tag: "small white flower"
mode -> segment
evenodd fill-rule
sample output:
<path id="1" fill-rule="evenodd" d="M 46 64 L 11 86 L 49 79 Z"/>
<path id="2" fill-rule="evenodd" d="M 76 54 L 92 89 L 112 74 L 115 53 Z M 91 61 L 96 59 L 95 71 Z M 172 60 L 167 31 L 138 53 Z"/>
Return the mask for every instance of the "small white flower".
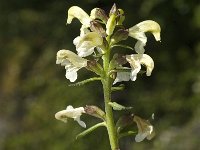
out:
<path id="1" fill-rule="evenodd" d="M 130 55 L 126 55 L 126 59 L 130 64 L 131 68 L 131 72 L 117 72 L 117 76 L 113 83 L 113 84 L 117 84 L 115 83 L 123 81 L 128 81 L 130 80 L 135 81 L 137 79 L 137 75 L 141 69 L 141 65 L 145 65 L 147 69 L 146 71 L 146 75 L 149 76 L 150 76 L 152 71 L 154 67 L 154 62 L 153 60 L 149 55 L 145 54 L 134 54 Z"/>
<path id="2" fill-rule="evenodd" d="M 148 20 L 141 22 L 130 28 L 129 29 L 129 36 L 130 36 L 138 40 L 135 45 L 135 49 L 137 53 L 142 54 L 143 54 L 145 50 L 144 49 L 144 45 L 145 47 L 147 40 L 147 36 L 146 38 L 145 32 L 151 32 L 154 36 L 156 40 L 156 41 L 160 41 L 160 33 L 161 29 L 159 24 L 156 22 L 151 20 Z"/>
<path id="3" fill-rule="evenodd" d="M 103 41 L 102 37 L 97 33 L 95 32 L 89 32 L 85 34 L 80 36 L 76 37 L 73 42 L 76 47 L 77 52 L 80 57 L 85 57 L 92 54 L 94 52 L 94 48 L 98 46 L 102 45 Z"/>
<path id="4" fill-rule="evenodd" d="M 89 16 L 84 10 L 77 6 L 73 6 L 69 8 L 68 13 L 67 24 L 71 24 L 72 20 L 75 18 L 77 18 L 82 24 L 83 25 L 86 27 L 89 27 L 90 26 L 90 22 L 91 20 Z"/>
<path id="5" fill-rule="evenodd" d="M 136 122 L 138 129 L 138 133 L 135 138 L 136 143 L 137 142 L 140 142 L 144 140 L 146 137 L 149 141 L 150 140 L 155 136 L 155 131 L 154 133 L 153 127 L 148 120 L 145 120 L 135 115 L 134 117 L 134 121 Z"/>
<path id="6" fill-rule="evenodd" d="M 55 114 L 55 118 L 58 120 L 60 120 L 66 123 L 68 118 L 72 118 L 76 121 L 77 121 L 79 125 L 85 128 L 86 128 L 86 124 L 82 121 L 80 119 L 80 115 L 81 117 L 82 113 L 85 113 L 85 111 L 83 107 L 74 108 L 70 105 L 68 106 L 67 106 L 66 110 L 64 110 L 60 111 Z"/>
<path id="7" fill-rule="evenodd" d="M 154 67 L 154 62 L 153 60 L 149 55 L 145 54 L 134 54 L 130 55 L 126 55 L 126 60 L 129 62 L 132 69 L 130 77 L 132 81 L 135 81 L 137 77 L 138 72 L 141 70 L 141 64 L 146 66 L 147 70 L 146 71 L 146 75 L 149 76 L 150 76 L 152 71 Z"/>
<path id="8" fill-rule="evenodd" d="M 56 64 L 61 64 L 61 66 L 65 66 L 66 72 L 66 78 L 70 80 L 70 82 L 74 82 L 77 78 L 77 71 L 82 68 L 87 66 L 87 60 L 83 58 L 80 57 L 74 53 L 68 50 L 59 50 L 57 53 L 57 57 Z"/>

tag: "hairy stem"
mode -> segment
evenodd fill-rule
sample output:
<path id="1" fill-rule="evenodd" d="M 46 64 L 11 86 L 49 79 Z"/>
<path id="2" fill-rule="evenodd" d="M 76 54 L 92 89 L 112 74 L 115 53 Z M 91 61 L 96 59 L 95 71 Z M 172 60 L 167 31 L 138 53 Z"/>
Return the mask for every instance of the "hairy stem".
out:
<path id="1" fill-rule="evenodd" d="M 104 96 L 105 107 L 106 117 L 106 121 L 108 134 L 111 147 L 112 150 L 119 150 L 118 140 L 117 136 L 117 132 L 116 130 L 114 121 L 112 107 L 107 103 L 111 102 L 111 89 L 112 85 L 110 76 L 109 75 L 109 71 L 110 53 L 110 49 L 109 47 L 106 51 L 105 55 L 103 56 L 104 70 L 104 75 L 102 80 Z"/>

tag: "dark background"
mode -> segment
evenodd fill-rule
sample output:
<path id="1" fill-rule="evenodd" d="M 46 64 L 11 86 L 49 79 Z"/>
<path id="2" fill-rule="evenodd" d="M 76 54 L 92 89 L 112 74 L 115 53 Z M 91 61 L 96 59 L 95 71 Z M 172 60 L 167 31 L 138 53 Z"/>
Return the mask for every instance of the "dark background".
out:
<path id="1" fill-rule="evenodd" d="M 55 64 L 57 51 L 61 49 L 68 49 L 75 52 L 75 48 L 72 42 L 75 37 L 79 35 L 80 22 L 74 20 L 71 25 L 65 26 L 67 15 L 67 11 L 71 6 L 76 5 L 82 8 L 88 13 L 95 7 L 99 7 L 104 9 L 108 12 L 114 2 L 125 11 L 126 19 L 124 25 L 128 28 L 144 20 L 151 19 L 159 23 L 161 27 L 161 43 L 155 41 L 152 35 L 147 33 L 148 39 L 146 51 L 155 61 L 155 68 L 151 77 L 141 76 L 134 82 L 125 82 L 126 88 L 123 92 L 114 93 L 113 98 L 115 101 L 121 104 L 134 107 L 133 112 L 145 118 L 149 118 L 153 112 L 155 115 L 154 125 L 157 133 L 155 138 L 151 141 L 144 141 L 140 143 L 135 143 L 134 136 L 121 139 L 121 150 L 142 150 L 146 149 L 155 150 L 197 150 L 200 146 L 200 65 L 200 3 L 196 0 L 135 0 L 111 1 L 101 0 L 97 1 L 93 0 L 72 1 L 64 0 L 57 1 L 51 0 L 46 1 L 32 0 L 0 0 L 0 114 L 0 149 L 5 150 L 87 150 L 91 149 L 102 150 L 110 150 L 107 134 L 105 128 L 100 128 L 91 134 L 80 140 L 75 140 L 75 135 L 84 130 L 77 123 L 70 120 L 67 124 L 62 123 L 54 118 L 54 114 L 58 111 L 63 109 L 70 104 L 75 107 L 84 106 L 88 104 L 93 104 L 103 108 L 103 98 L 101 84 L 98 82 L 79 87 L 68 87 L 69 81 L 64 77 L 65 72 L 64 68 Z M 94 76 L 95 75 L 83 69 L 79 73 L 78 81 Z M 88 127 L 100 121 L 92 117 L 82 116 Z M 129 38 L 128 43 L 130 46 L 134 46 L 135 40 Z M 121 115 L 121 111 L 116 114 Z"/>

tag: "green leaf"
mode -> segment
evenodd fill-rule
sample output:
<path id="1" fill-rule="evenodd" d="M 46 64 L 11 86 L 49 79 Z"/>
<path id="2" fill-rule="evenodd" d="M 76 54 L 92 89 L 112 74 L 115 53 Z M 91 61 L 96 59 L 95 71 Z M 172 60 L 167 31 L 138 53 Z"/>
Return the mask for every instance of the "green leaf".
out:
<path id="1" fill-rule="evenodd" d="M 115 102 L 111 102 L 107 103 L 114 109 L 112 110 L 125 110 L 132 109 L 132 107 L 126 107 Z"/>
<path id="2" fill-rule="evenodd" d="M 70 86 L 81 86 L 90 82 L 97 81 L 97 80 L 101 80 L 101 78 L 99 77 L 92 77 L 94 78 L 90 78 L 79 82 L 72 84 L 67 85 Z"/>
<path id="3" fill-rule="evenodd" d="M 106 126 L 106 123 L 104 122 L 100 122 L 102 123 L 99 123 L 91 127 L 77 135 L 76 138 L 77 139 L 81 138 L 93 131 L 99 127 L 104 126 Z"/>

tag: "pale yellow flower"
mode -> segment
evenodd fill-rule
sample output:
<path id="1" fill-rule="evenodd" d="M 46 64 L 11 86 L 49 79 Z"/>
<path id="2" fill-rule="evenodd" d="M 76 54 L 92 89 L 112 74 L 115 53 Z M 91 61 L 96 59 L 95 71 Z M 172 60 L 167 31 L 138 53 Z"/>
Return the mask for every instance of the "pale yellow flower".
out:
<path id="1" fill-rule="evenodd" d="M 133 54 L 131 55 L 126 55 L 126 60 L 129 62 L 132 69 L 130 77 L 132 81 L 135 81 L 137 77 L 138 72 L 141 70 L 141 65 L 145 65 L 146 67 L 146 75 L 149 76 L 150 76 L 152 71 L 154 67 L 154 62 L 153 60 L 149 55 L 145 54 Z"/>
<path id="2" fill-rule="evenodd" d="M 129 63 L 131 67 L 131 72 L 117 72 L 117 74 L 116 78 L 113 83 L 113 84 L 117 84 L 115 83 L 123 81 L 128 81 L 130 80 L 135 81 L 137 77 L 137 75 L 141 69 L 141 65 L 147 66 L 146 67 L 146 75 L 149 76 L 150 76 L 152 71 L 154 67 L 154 62 L 153 60 L 149 55 L 145 54 L 134 54 L 130 55 L 126 55 L 126 59 Z M 125 69 L 130 69 L 128 68 L 127 68 Z"/>
<path id="3" fill-rule="evenodd" d="M 66 78 L 70 80 L 70 82 L 74 82 L 77 78 L 77 71 L 82 68 L 87 66 L 87 60 L 83 58 L 80 57 L 74 53 L 68 50 L 59 50 L 57 53 L 57 57 L 56 64 L 61 64 L 61 66 L 65 66 L 66 72 Z"/>
<path id="4" fill-rule="evenodd" d="M 154 36 L 156 40 L 156 41 L 160 41 L 161 37 L 160 39 L 160 34 L 161 30 L 160 25 L 156 22 L 151 20 L 148 20 L 141 22 L 130 28 L 129 29 L 129 36 L 134 38 L 138 40 L 135 45 L 135 49 L 137 53 L 142 54 L 143 54 L 145 50 L 144 49 L 145 44 L 146 46 L 147 38 L 145 34 L 147 32 L 151 32 Z"/>
<path id="5" fill-rule="evenodd" d="M 60 120 L 66 123 L 68 118 L 72 118 L 76 121 L 77 121 L 79 125 L 85 128 L 86 128 L 86 124 L 82 121 L 80 119 L 80 115 L 81 117 L 82 113 L 85 113 L 85 111 L 83 107 L 74 108 L 70 105 L 68 106 L 67 106 L 66 110 L 64 110 L 60 111 L 55 114 L 55 118 L 58 120 Z"/>
<path id="6" fill-rule="evenodd" d="M 77 50 L 79 56 L 81 57 L 85 57 L 92 54 L 94 52 L 94 48 L 98 46 L 102 45 L 103 41 L 102 37 L 97 33 L 95 32 L 89 32 L 85 34 L 80 36 L 76 37 L 73 42 L 76 46 L 76 50 Z"/>

